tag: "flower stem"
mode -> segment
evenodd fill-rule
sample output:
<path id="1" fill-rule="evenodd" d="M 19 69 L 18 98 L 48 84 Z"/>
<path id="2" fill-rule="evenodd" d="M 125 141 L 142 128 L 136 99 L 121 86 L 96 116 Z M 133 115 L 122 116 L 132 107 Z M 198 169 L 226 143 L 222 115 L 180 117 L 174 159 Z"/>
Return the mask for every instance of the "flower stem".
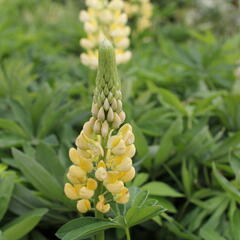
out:
<path id="1" fill-rule="evenodd" d="M 98 199 L 99 198 L 97 198 L 99 194 L 101 194 L 103 186 L 101 185 L 103 184 L 99 184 L 99 186 L 97 190 L 97 193 L 95 199 L 95 206 L 96 206 Z M 96 236 L 96 240 L 104 240 L 105 238 L 105 236 L 104 231 L 99 232 Z M 104 218 L 104 215 L 96 209 L 95 210 L 95 217 L 98 218 Z"/>
<path id="2" fill-rule="evenodd" d="M 99 232 L 96 236 L 96 240 L 104 240 L 105 238 L 105 236 L 104 231 Z M 95 217 L 99 218 L 103 218 L 103 214 L 99 212 L 96 210 L 95 213 Z"/>
<path id="3" fill-rule="evenodd" d="M 125 228 L 126 239 L 128 240 L 132 240 L 131 239 L 129 228 Z"/>

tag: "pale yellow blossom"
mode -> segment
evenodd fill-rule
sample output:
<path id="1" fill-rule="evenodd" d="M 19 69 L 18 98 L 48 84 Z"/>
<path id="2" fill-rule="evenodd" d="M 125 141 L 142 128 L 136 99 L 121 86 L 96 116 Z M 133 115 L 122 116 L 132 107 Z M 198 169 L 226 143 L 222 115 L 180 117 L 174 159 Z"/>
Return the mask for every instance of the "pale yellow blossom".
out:
<path id="1" fill-rule="evenodd" d="M 87 51 L 80 55 L 81 62 L 92 69 L 96 69 L 98 65 L 98 53 L 97 49 L 100 43 L 106 38 L 112 41 L 114 45 L 116 54 L 117 64 L 125 63 L 129 61 L 131 57 L 131 52 L 127 50 L 130 44 L 129 36 L 130 32 L 130 28 L 126 25 L 127 23 L 128 17 L 124 10 L 124 4 L 123 0 L 111 0 L 107 1 L 103 0 L 87 0 L 86 4 L 88 8 L 87 10 L 81 10 L 79 17 L 80 21 L 83 22 L 84 29 L 87 35 L 86 38 L 82 38 L 80 41 L 80 45 Z"/>

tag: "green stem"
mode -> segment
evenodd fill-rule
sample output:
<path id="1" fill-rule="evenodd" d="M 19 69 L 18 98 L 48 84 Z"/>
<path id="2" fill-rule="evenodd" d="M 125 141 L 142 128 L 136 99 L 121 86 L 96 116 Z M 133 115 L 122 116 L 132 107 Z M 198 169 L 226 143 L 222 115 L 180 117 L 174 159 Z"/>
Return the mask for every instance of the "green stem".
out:
<path id="1" fill-rule="evenodd" d="M 99 232 L 96 236 L 96 240 L 104 240 L 105 238 L 105 236 L 104 231 Z M 99 218 L 103 218 L 103 214 L 96 210 L 95 213 L 95 217 Z"/>
<path id="2" fill-rule="evenodd" d="M 97 193 L 95 199 L 95 207 L 98 201 L 98 195 L 102 193 L 102 189 L 103 187 L 101 183 L 100 182 L 98 189 L 97 188 Z M 105 238 L 105 236 L 104 231 L 99 232 L 96 236 L 96 240 L 104 240 Z M 95 217 L 98 218 L 104 218 L 104 215 L 100 212 L 95 209 Z"/>
<path id="3" fill-rule="evenodd" d="M 128 240 L 132 240 L 131 239 L 129 228 L 125 228 L 126 239 Z"/>

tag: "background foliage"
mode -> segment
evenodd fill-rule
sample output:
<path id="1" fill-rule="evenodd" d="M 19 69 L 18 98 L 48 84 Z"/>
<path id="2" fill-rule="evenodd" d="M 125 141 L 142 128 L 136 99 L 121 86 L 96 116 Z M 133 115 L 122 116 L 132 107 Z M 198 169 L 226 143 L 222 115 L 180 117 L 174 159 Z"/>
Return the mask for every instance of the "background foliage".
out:
<path id="1" fill-rule="evenodd" d="M 174 239 L 203 240 L 240 240 L 240 208 L 240 88 L 239 53 L 240 39 L 239 28 L 240 22 L 238 1 L 221 1 L 213 0 L 183 1 L 154 1 L 153 27 L 140 34 L 134 33 L 131 40 L 132 61 L 119 67 L 122 84 L 125 108 L 129 121 L 133 124 L 136 137 L 137 155 L 134 159 L 138 174 L 132 185 L 149 191 L 151 197 L 157 199 L 167 211 L 163 215 L 133 229 L 133 239 L 145 239 L 150 233 L 153 239 L 170 240 Z M 70 163 L 67 153 L 84 122 L 89 116 L 91 97 L 95 79 L 95 72 L 89 70 L 79 63 L 79 55 L 82 50 L 79 46 L 79 40 L 84 34 L 78 15 L 84 1 L 18 0 L 0 0 L 0 192 L 0 239 L 32 239 L 37 240 L 56 239 L 55 232 L 63 224 L 77 216 L 72 203 L 66 199 L 63 193 L 64 173 Z M 110 240 L 114 231 L 110 229 L 107 233 Z M 121 231 L 117 231 L 118 240 L 123 238 Z"/>

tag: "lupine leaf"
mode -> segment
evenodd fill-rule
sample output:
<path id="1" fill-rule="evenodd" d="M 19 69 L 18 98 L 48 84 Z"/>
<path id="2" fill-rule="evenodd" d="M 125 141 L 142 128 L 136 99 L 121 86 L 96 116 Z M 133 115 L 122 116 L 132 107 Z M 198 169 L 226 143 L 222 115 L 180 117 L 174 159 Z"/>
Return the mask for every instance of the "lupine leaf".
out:
<path id="1" fill-rule="evenodd" d="M 5 176 L 1 177 L 0 178 L 0 220 L 2 219 L 7 210 L 8 206 L 12 193 L 14 186 L 14 181 L 16 177 L 15 174 L 11 173 Z"/>
<path id="2" fill-rule="evenodd" d="M 165 183 L 158 181 L 152 181 L 152 182 L 145 184 L 142 188 L 142 190 L 146 190 L 150 192 L 148 193 L 151 195 L 161 196 L 174 197 L 182 197 L 183 195 Z"/>
<path id="3" fill-rule="evenodd" d="M 16 240 L 20 239 L 34 228 L 39 222 L 43 216 L 47 213 L 47 209 L 36 209 L 24 215 L 17 218 L 8 224 L 4 226 L 3 231 L 3 235 L 6 240 Z"/>
<path id="4" fill-rule="evenodd" d="M 25 176 L 31 183 L 34 186 L 46 196 L 47 198 L 60 201 L 65 199 L 63 192 L 63 190 L 61 186 L 53 176 L 47 171 L 37 162 L 33 159 L 19 151 L 20 150 L 13 149 L 12 153 L 13 153 L 14 158 L 16 161 L 18 166 L 22 172 Z"/>
<path id="5" fill-rule="evenodd" d="M 92 217 L 83 217 L 72 220 L 64 225 L 57 231 L 56 236 L 63 240 L 76 240 L 85 239 L 101 231 L 111 228 L 119 228 L 120 226 L 114 222 L 106 219 L 100 219 Z"/>

